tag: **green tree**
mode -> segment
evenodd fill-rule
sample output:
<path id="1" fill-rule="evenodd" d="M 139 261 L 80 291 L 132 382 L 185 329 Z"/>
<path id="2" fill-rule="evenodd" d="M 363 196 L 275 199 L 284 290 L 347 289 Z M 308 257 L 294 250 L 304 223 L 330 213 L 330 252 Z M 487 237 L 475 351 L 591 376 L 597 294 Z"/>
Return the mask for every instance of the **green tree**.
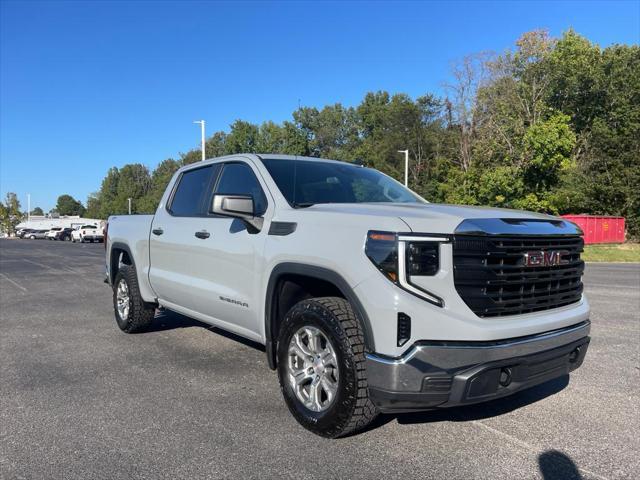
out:
<path id="1" fill-rule="evenodd" d="M 140 199 L 137 210 L 140 213 L 154 213 L 166 188 L 175 172 L 181 167 L 180 162 L 173 159 L 166 159 L 160 163 L 152 173 L 150 183 L 150 187 L 145 196 Z"/>
<path id="2" fill-rule="evenodd" d="M 81 216 L 85 213 L 85 209 L 81 202 L 75 199 L 70 195 L 64 194 L 58 197 L 56 206 L 55 208 L 60 215 L 77 215 Z"/>
<path id="3" fill-rule="evenodd" d="M 126 164 L 119 171 L 116 197 L 113 206 L 114 210 L 108 214 L 122 213 L 128 213 L 128 202 L 131 198 L 132 208 L 132 213 L 145 213 L 141 208 L 145 206 L 140 202 L 148 193 L 151 186 L 151 179 L 149 171 L 147 167 L 141 164 Z"/>
<path id="4" fill-rule="evenodd" d="M 89 195 L 87 199 L 87 205 L 85 215 L 88 218 L 104 219 L 107 217 L 103 216 L 101 201 L 99 192 L 97 192 Z"/>
<path id="5" fill-rule="evenodd" d="M 44 214 L 43 210 L 39 207 L 35 207 L 31 212 L 30 214 L 33 216 L 43 216 Z"/>
<path id="6" fill-rule="evenodd" d="M 333 158 L 343 160 L 355 160 L 356 148 L 359 142 L 359 133 L 357 113 L 354 108 L 346 108 L 339 104 L 325 106 L 321 111 L 315 108 L 303 107 L 293 113 L 293 117 L 300 132 L 299 145 L 309 154 L 316 157 Z"/>
<path id="7" fill-rule="evenodd" d="M 558 113 L 546 120 L 530 126 L 524 136 L 524 148 L 522 165 L 525 183 L 531 192 L 546 191 L 557 185 L 561 169 L 568 169 L 572 160 L 571 156 L 576 143 L 576 137 L 569 124 L 570 118 L 566 115 Z"/>
<path id="8" fill-rule="evenodd" d="M 118 210 L 119 206 L 117 205 L 118 187 L 120 173 L 117 167 L 113 167 L 108 170 L 106 177 L 103 180 L 97 196 L 98 201 L 91 205 L 92 211 L 96 203 L 99 204 L 99 214 L 95 217 L 105 219 L 110 215 L 114 213 L 124 213 Z"/>
<path id="9" fill-rule="evenodd" d="M 16 194 L 12 192 L 7 192 L 4 203 L 0 203 L 0 225 L 3 231 L 10 235 L 15 234 L 15 227 L 22 221 L 23 215 L 20 210 L 21 206 Z"/>
<path id="10" fill-rule="evenodd" d="M 213 158 L 221 156 L 225 154 L 226 133 L 222 131 L 218 131 L 206 140 L 205 145 L 206 158 Z"/>
<path id="11" fill-rule="evenodd" d="M 257 125 L 241 120 L 237 120 L 230 126 L 230 133 L 226 136 L 225 145 L 225 154 L 248 153 L 258 153 L 259 139 L 259 129 Z"/>

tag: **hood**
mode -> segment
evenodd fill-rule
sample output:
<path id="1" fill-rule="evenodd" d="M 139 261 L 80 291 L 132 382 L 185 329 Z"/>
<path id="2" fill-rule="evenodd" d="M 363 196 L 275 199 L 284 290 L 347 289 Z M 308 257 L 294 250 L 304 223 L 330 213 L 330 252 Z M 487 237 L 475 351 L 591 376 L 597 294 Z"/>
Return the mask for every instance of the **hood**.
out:
<path id="1" fill-rule="evenodd" d="M 464 220 L 466 226 L 474 224 L 473 220 L 497 219 L 514 220 L 531 220 L 544 223 L 562 221 L 558 217 L 532 212 L 497 208 L 439 204 L 372 203 L 348 204 L 318 204 L 308 208 L 314 212 L 341 213 L 355 215 L 368 215 L 378 217 L 398 217 L 407 225 L 409 230 L 416 233 L 433 233 L 452 234 Z M 480 225 L 484 222 L 474 222 Z"/>

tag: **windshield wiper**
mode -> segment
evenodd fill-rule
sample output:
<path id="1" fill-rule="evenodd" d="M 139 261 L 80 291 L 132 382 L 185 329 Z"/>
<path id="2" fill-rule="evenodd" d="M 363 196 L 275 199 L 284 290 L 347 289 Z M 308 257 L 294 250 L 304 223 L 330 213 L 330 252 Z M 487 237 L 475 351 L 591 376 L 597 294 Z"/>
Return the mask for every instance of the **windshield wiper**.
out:
<path id="1" fill-rule="evenodd" d="M 293 208 L 306 208 L 315 205 L 315 203 L 309 202 L 302 202 L 300 203 L 293 203 Z"/>

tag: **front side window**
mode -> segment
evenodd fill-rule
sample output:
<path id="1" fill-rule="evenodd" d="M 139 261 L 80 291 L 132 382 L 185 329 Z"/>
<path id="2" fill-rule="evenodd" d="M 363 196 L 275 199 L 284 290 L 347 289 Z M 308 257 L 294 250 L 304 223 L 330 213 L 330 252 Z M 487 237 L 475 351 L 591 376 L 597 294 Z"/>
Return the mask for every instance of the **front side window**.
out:
<path id="1" fill-rule="evenodd" d="M 327 162 L 307 160 L 293 160 L 263 159 L 264 164 L 280 190 L 290 204 L 295 207 L 309 206 L 314 204 L 331 203 L 376 203 L 380 202 L 401 203 L 425 203 L 424 200 L 396 181 L 376 170 L 339 162 Z"/>
<path id="2" fill-rule="evenodd" d="M 180 216 L 197 216 L 203 214 L 203 201 L 210 183 L 213 165 L 209 165 L 204 167 L 186 171 L 181 176 L 177 187 L 172 198 L 169 210 L 173 215 Z"/>
<path id="3" fill-rule="evenodd" d="M 253 196 L 255 212 L 257 216 L 263 215 L 266 210 L 267 204 L 266 197 L 259 182 L 250 166 L 244 163 L 228 163 L 224 165 L 215 193 L 217 194 L 236 195 L 249 195 Z"/>

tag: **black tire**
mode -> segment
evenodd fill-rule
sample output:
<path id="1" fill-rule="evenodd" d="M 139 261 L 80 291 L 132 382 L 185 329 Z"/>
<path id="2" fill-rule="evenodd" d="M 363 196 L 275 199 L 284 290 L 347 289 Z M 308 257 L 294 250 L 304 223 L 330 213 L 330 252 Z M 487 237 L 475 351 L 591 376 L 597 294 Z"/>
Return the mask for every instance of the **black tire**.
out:
<path id="1" fill-rule="evenodd" d="M 349 303 L 345 299 L 337 297 L 322 297 L 304 300 L 295 305 L 286 315 L 281 328 L 277 344 L 278 374 L 282 393 L 289 409 L 298 422 L 304 427 L 314 433 L 327 438 L 334 438 L 347 435 L 368 425 L 379 413 L 369 398 L 366 370 L 364 336 L 360 322 Z M 317 328 L 329 339 L 335 350 L 339 366 L 339 375 L 337 395 L 326 411 L 315 412 L 307 408 L 297 397 L 288 380 L 288 353 L 289 343 L 293 335 L 303 326 L 312 326 Z"/>
<path id="2" fill-rule="evenodd" d="M 141 298 L 135 267 L 124 265 L 120 267 L 113 284 L 113 303 L 116 322 L 119 328 L 126 333 L 135 333 L 145 330 L 152 322 L 154 317 L 156 306 L 146 302 Z M 118 312 L 117 303 L 117 290 L 120 283 L 123 279 L 127 286 L 129 294 L 129 312 L 127 318 L 122 318 Z"/>

